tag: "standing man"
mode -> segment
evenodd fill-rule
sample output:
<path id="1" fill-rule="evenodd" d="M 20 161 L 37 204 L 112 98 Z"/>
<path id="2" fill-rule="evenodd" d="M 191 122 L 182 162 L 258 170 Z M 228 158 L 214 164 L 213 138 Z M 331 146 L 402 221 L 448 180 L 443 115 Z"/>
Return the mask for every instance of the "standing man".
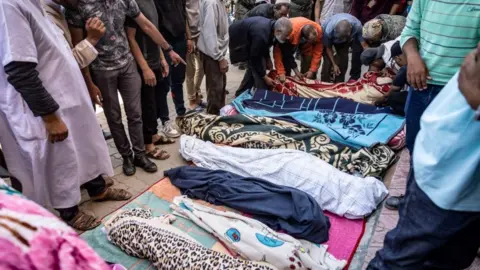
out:
<path id="1" fill-rule="evenodd" d="M 290 12 L 289 17 L 291 18 L 298 17 L 302 17 L 310 19 L 312 18 L 313 10 L 313 0 L 291 0 L 290 7 Z"/>
<path id="2" fill-rule="evenodd" d="M 467 56 L 461 69 L 448 83 L 429 106 L 421 118 L 421 128 L 418 134 L 413 155 L 414 172 L 410 174 L 404 203 L 400 207 L 398 224 L 394 229 L 386 234 L 384 246 L 370 263 L 367 269 L 372 270 L 409 269 L 464 269 L 471 265 L 480 246 L 480 203 L 480 145 L 477 140 L 480 133 L 480 124 L 479 120 L 480 110 L 480 46 Z"/>
<path id="3" fill-rule="evenodd" d="M 156 95 L 161 95 L 164 88 L 169 84 L 164 82 L 169 72 L 169 67 L 162 51 L 154 41 L 140 29 L 134 20 L 127 18 L 127 34 L 131 50 L 139 68 L 139 71 L 142 77 L 141 96 L 143 130 L 143 134 L 146 154 L 148 158 L 159 160 L 163 160 L 167 159 L 171 156 L 164 150 L 159 149 L 154 145 L 165 142 L 166 138 L 157 134 L 157 116 Z M 158 15 L 155 6 L 154 0 L 136 0 L 141 12 L 156 26 L 158 25 Z M 173 140 L 168 138 L 166 140 Z"/>
<path id="4" fill-rule="evenodd" d="M 275 4 L 271 4 L 267 3 L 259 5 L 254 8 L 247 13 L 245 17 L 252 17 L 259 16 L 274 20 L 278 19 L 282 17 L 287 17 L 289 13 L 290 1 L 288 0 L 277 0 Z"/>
<path id="5" fill-rule="evenodd" d="M 125 21 L 127 17 L 132 18 L 145 33 L 169 54 L 172 62 L 177 63 L 185 63 L 182 59 L 165 40 L 156 27 L 141 13 L 135 0 L 102 1 L 92 0 L 79 0 L 77 10 L 67 10 L 67 19 L 71 29 L 73 42 L 83 39 L 84 25 L 90 18 L 97 17 L 105 23 L 106 31 L 105 36 L 97 43 L 96 48 L 99 52 L 99 56 L 90 66 L 93 80 L 102 93 L 104 111 L 117 148 L 123 159 L 123 171 L 125 175 L 130 176 L 136 173 L 136 166 L 152 173 L 157 171 L 156 165 L 145 156 L 145 149 L 143 137 L 143 128 L 141 112 L 141 78 L 138 72 L 136 64 L 131 53 L 125 29 Z M 123 127 L 118 91 L 122 96 L 128 123 L 128 128 L 132 144 L 131 145 Z"/>
<path id="6" fill-rule="evenodd" d="M 359 19 L 361 22 L 363 24 L 370 20 L 374 19 L 376 17 L 381 14 L 385 14 L 396 15 L 400 7 L 403 6 L 403 0 L 353 0 L 352 7 L 350 13 L 352 15 Z"/>
<path id="7" fill-rule="evenodd" d="M 187 49 L 190 54 L 193 50 L 193 42 L 187 30 L 186 0 L 155 0 L 155 4 L 158 12 L 158 22 L 159 31 L 175 52 L 177 52 L 182 59 L 186 59 Z M 167 99 L 168 92 L 171 91 L 171 95 L 175 106 L 177 116 L 183 116 L 186 112 L 183 89 L 183 84 L 185 81 L 186 65 L 180 65 L 171 62 L 169 75 L 166 80 L 169 85 L 157 97 L 157 117 L 161 120 L 163 127 L 163 132 L 166 136 L 174 138 L 179 137 L 180 133 L 175 126 L 175 122 L 170 120 Z M 169 56 L 166 55 L 167 61 L 170 61 Z"/>
<path id="8" fill-rule="evenodd" d="M 323 30 L 323 44 L 326 51 L 326 56 L 324 53 L 324 62 L 322 70 L 321 80 L 328 82 L 345 82 L 345 75 L 348 68 L 349 50 L 350 46 L 352 49 L 352 58 L 350 76 L 350 80 L 359 80 L 361 73 L 361 65 L 360 56 L 364 48 L 369 48 L 362 36 L 362 26 L 359 20 L 349 14 L 341 13 L 333 16 L 326 20 L 322 26 Z M 334 57 L 333 53 L 333 48 L 335 48 L 336 54 Z"/>
<path id="9" fill-rule="evenodd" d="M 415 139 L 420 128 L 420 119 L 424 111 L 440 91 L 461 66 L 463 58 L 475 47 L 480 39 L 480 17 L 472 13 L 480 13 L 473 8 L 479 3 L 474 0 L 464 1 L 462 5 L 455 5 L 448 2 L 439 2 L 428 0 L 415 0 L 408 16 L 406 25 L 401 36 L 401 45 L 407 58 L 407 79 L 410 86 L 405 110 L 406 116 L 406 146 L 412 155 L 414 151 Z M 390 209 L 397 209 L 403 198 L 394 196 L 387 199 L 386 204 Z M 428 12 L 432 10 L 440 10 L 443 12 Z"/>
<path id="10" fill-rule="evenodd" d="M 186 86 L 189 103 L 188 105 L 189 109 L 194 110 L 205 105 L 202 100 L 203 99 L 200 88 L 203 80 L 204 75 L 203 64 L 201 60 L 200 54 L 197 48 L 197 44 L 200 33 L 199 22 L 200 24 L 200 0 L 186 0 L 186 11 L 189 35 L 193 43 L 193 47 L 190 52 L 187 52 L 186 79 Z"/>
<path id="11" fill-rule="evenodd" d="M 320 25 L 308 19 L 300 17 L 290 19 L 292 26 L 292 33 L 288 36 L 288 41 L 282 44 L 276 44 L 274 50 L 275 68 L 281 82 L 285 82 L 287 74 L 289 77 L 292 69 L 293 69 L 298 77 L 303 77 L 304 76 L 309 79 L 315 79 L 321 63 L 323 48 L 322 42 L 323 32 Z M 301 74 L 298 74 L 297 66 L 293 56 L 294 53 L 297 48 L 300 50 L 301 60 Z"/>
<path id="12" fill-rule="evenodd" d="M 285 43 L 292 31 L 292 24 L 288 18 L 282 17 L 276 21 L 261 17 L 251 17 L 235 23 L 230 26 L 229 31 L 231 38 L 229 46 L 230 48 L 230 58 L 232 63 L 243 62 L 248 61 L 248 68 L 241 83 L 235 95 L 238 96 L 245 91 L 254 87 L 260 89 L 267 89 L 274 85 L 273 79 L 267 76 L 266 70 L 273 70 L 273 64 L 270 57 L 270 47 L 273 46 L 274 39 L 280 43 Z"/>
<path id="13" fill-rule="evenodd" d="M 316 0 L 315 5 L 315 22 L 322 24 L 329 18 L 334 15 L 341 13 L 348 12 L 349 10 L 345 11 L 345 0 Z"/>
<path id="14" fill-rule="evenodd" d="M 0 141 L 10 173 L 21 182 L 24 194 L 41 205 L 55 208 L 60 213 L 60 217 L 75 229 L 88 230 L 100 225 L 100 221 L 93 216 L 79 210 L 78 205 L 81 199 L 80 186 L 85 187 L 93 201 L 116 200 L 125 200 L 130 198 L 131 194 L 124 190 L 108 188 L 102 175 L 114 175 L 108 150 L 95 116 L 84 80 L 77 62 L 67 41 L 61 36 L 60 29 L 48 19 L 40 1 L 2 0 L 0 4 L 0 12 L 2 20 L 0 35 L 2 42 L 0 50 L 0 80 L 4 86 L 0 101 Z M 88 64 L 91 55 L 84 54 L 80 63 Z M 82 46 L 77 46 L 77 54 L 83 54 Z M 87 24 L 88 29 L 98 27 Z M 57 3 L 73 3 L 65 0 Z"/>
<path id="15" fill-rule="evenodd" d="M 200 33 L 198 41 L 198 49 L 200 52 L 206 79 L 207 105 L 206 111 L 210 114 L 219 114 L 222 107 L 225 106 L 226 90 L 226 74 L 228 71 L 229 64 L 226 58 L 226 54 L 228 49 L 229 39 L 228 28 L 229 30 L 228 17 L 223 0 L 202 0 L 200 7 Z"/>

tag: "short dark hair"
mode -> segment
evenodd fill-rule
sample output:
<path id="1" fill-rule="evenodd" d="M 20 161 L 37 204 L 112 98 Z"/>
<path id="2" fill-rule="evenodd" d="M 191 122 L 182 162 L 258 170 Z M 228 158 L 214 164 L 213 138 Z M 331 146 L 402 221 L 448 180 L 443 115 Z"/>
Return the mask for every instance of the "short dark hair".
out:
<path id="1" fill-rule="evenodd" d="M 280 4 L 275 4 L 274 7 L 275 10 L 279 10 L 283 7 L 286 7 L 287 9 L 291 6 L 287 3 L 278 3 Z"/>

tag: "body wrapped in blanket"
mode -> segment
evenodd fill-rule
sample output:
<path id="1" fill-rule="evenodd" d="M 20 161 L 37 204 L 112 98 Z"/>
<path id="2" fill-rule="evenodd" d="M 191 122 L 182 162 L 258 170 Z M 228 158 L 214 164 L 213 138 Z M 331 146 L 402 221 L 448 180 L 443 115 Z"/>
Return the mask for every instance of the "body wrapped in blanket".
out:
<path id="1" fill-rule="evenodd" d="M 354 150 L 344 145 L 334 142 L 323 132 L 297 124 L 267 117 L 260 117 L 244 115 L 224 116 L 207 115 L 202 113 L 191 112 L 177 119 L 177 124 L 184 134 L 196 136 L 205 141 L 237 147 L 261 149 L 274 149 L 279 148 L 300 150 L 320 158 L 341 171 L 366 176 L 382 176 L 395 159 L 395 153 L 388 147 L 384 145 L 377 145 L 373 147 Z"/>
<path id="2" fill-rule="evenodd" d="M 275 91 L 287 95 L 308 98 L 324 98 L 341 97 L 353 100 L 360 103 L 369 104 L 373 105 L 378 101 L 383 100 L 390 90 L 394 75 L 389 73 L 377 72 L 367 72 L 358 80 L 354 82 L 332 83 L 322 82 L 318 80 L 308 80 L 310 79 L 300 80 L 289 76 L 284 84 L 277 81 L 273 89 Z M 276 79 L 277 75 L 275 72 L 270 72 L 269 77 Z"/>

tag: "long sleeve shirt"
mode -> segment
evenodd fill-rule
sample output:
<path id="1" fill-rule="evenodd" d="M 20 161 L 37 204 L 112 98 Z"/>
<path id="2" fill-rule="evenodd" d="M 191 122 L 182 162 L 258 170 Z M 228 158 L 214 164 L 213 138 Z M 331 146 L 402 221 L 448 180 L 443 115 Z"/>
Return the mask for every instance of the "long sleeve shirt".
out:
<path id="1" fill-rule="evenodd" d="M 200 32 L 199 26 L 200 20 L 200 13 L 199 9 L 200 5 L 200 1 L 198 0 L 187 0 L 186 3 L 186 14 L 189 27 L 190 33 L 192 39 L 196 39 L 199 36 Z"/>
<path id="2" fill-rule="evenodd" d="M 429 73 L 432 78 L 428 83 L 435 85 L 445 85 L 458 70 L 462 63 L 464 58 L 469 52 L 475 48 L 480 40 L 480 9 L 478 8 L 479 0 L 465 0 L 460 4 L 447 1 L 415 0 L 408 16 L 406 25 L 401 36 L 401 44 L 402 48 L 408 39 L 415 38 L 419 44 L 419 52 L 429 71 Z"/>
<path id="3" fill-rule="evenodd" d="M 72 49 L 72 53 L 77 62 L 82 69 L 86 67 L 98 57 L 98 53 L 92 44 L 86 40 L 83 40 L 74 47 L 72 41 L 71 35 L 69 31 L 67 22 L 64 15 L 61 11 L 61 7 L 57 4 L 51 0 L 45 1 L 44 6 L 46 12 L 49 17 L 57 26 L 63 33 L 64 36 L 69 45 Z"/>
<path id="4" fill-rule="evenodd" d="M 225 57 L 228 49 L 229 39 L 228 29 L 229 25 L 228 20 L 228 16 L 224 5 L 221 0 L 202 0 L 200 7 L 200 33 L 197 45 L 199 50 L 205 54 L 218 61 Z"/>
<path id="5" fill-rule="evenodd" d="M 335 29 L 337 24 L 341 21 L 345 20 L 349 22 L 352 26 L 352 30 L 351 37 L 352 39 L 356 39 L 360 42 L 363 42 L 364 40 L 362 36 L 362 25 L 358 19 L 349 14 L 344 13 L 340 13 L 331 17 L 322 23 L 323 35 L 323 46 L 331 48 L 333 44 L 340 44 L 345 41 L 339 40 Z"/>
<path id="6" fill-rule="evenodd" d="M 288 39 L 292 47 L 296 47 L 300 45 L 300 43 L 302 36 L 302 28 L 307 25 L 313 25 L 317 31 L 317 39 L 315 43 L 311 44 L 305 44 L 300 47 L 302 55 L 312 56 L 312 60 L 310 66 L 309 71 L 316 73 L 319 69 L 322 57 L 323 51 L 323 45 L 322 41 L 323 35 L 323 31 L 320 25 L 312 21 L 302 17 L 290 18 L 292 25 L 293 30 Z M 277 43 L 274 49 L 275 68 L 279 74 L 285 74 L 285 70 L 283 62 L 283 55 Z M 295 52 L 291 52 L 292 54 Z"/>

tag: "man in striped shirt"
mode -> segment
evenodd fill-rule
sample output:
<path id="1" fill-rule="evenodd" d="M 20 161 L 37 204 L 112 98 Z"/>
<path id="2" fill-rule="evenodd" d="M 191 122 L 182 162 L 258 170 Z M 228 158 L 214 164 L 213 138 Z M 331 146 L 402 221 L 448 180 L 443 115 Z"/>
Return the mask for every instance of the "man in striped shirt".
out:
<path id="1" fill-rule="evenodd" d="M 480 2 L 476 0 L 453 0 L 449 1 L 439 0 L 415 0 L 408 16 L 406 25 L 401 36 L 401 45 L 407 57 L 408 66 L 407 73 L 407 79 L 410 85 L 405 111 L 407 132 L 406 139 L 406 146 L 412 154 L 415 140 L 420 127 L 420 118 L 427 107 L 440 91 L 459 69 L 465 56 L 475 47 L 480 40 Z M 402 197 L 390 197 L 387 201 L 387 207 L 391 209 L 397 209 L 403 199 Z"/>

